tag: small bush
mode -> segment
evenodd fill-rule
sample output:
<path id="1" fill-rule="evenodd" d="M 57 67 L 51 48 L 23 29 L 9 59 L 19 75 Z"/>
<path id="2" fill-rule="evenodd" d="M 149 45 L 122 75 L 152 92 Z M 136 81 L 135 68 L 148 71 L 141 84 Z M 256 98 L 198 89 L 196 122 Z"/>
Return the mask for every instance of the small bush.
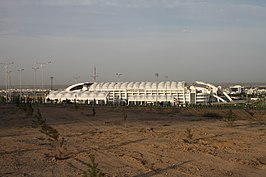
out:
<path id="1" fill-rule="evenodd" d="M 24 104 L 18 103 L 17 106 L 25 112 L 26 112 L 26 117 L 31 117 L 33 114 L 34 110 L 31 103 Z"/>
<path id="2" fill-rule="evenodd" d="M 186 137 L 191 140 L 193 137 L 192 130 L 189 128 L 188 127 L 185 131 Z"/>
<path id="3" fill-rule="evenodd" d="M 58 131 L 57 130 L 46 123 L 46 119 L 43 118 L 41 113 L 39 109 L 38 108 L 37 115 L 35 115 L 36 120 L 33 120 L 32 122 L 34 126 L 35 127 L 39 127 L 41 128 L 40 132 L 44 134 L 49 138 L 47 139 L 54 141 L 58 141 L 59 135 L 60 135 Z"/>
<path id="4" fill-rule="evenodd" d="M 36 127 L 41 127 L 42 125 L 46 123 L 46 119 L 44 119 L 43 120 L 42 115 L 39 109 L 37 111 L 37 115 L 35 115 L 36 120 L 32 120 L 33 127 L 38 128 Z"/>
<path id="5" fill-rule="evenodd" d="M 88 165 L 88 170 L 85 172 L 84 173 L 83 177 L 104 177 L 105 175 L 98 167 L 98 163 L 95 162 L 95 157 L 94 155 L 90 155 L 91 164 L 90 162 Z"/>
<path id="6" fill-rule="evenodd" d="M 40 131 L 45 134 L 48 138 L 50 140 L 54 141 L 58 141 L 59 135 L 60 135 L 58 131 L 54 128 L 50 126 L 45 123 L 46 124 L 43 124 Z"/>
<path id="7" fill-rule="evenodd" d="M 27 103 L 26 115 L 27 117 L 31 117 L 33 114 L 34 110 L 31 103 Z"/>
<path id="8" fill-rule="evenodd" d="M 193 143 L 194 141 L 193 140 L 193 136 L 192 129 L 190 128 L 186 128 L 184 132 L 186 137 L 187 138 L 182 140 L 186 143 Z"/>
<path id="9" fill-rule="evenodd" d="M 53 151 L 54 151 L 52 155 L 48 155 L 54 158 L 59 160 L 63 160 L 69 158 L 69 157 L 64 156 L 64 151 L 67 149 L 62 146 L 64 146 L 66 142 L 64 138 L 58 138 L 60 137 L 60 133 L 54 128 L 46 123 L 46 119 L 43 118 L 41 113 L 39 109 L 38 108 L 37 115 L 35 115 L 36 120 L 32 120 L 34 127 L 39 128 L 40 128 L 40 132 L 46 135 L 47 138 L 50 142 L 50 144 L 53 148 L 54 146 Z M 42 139 L 45 140 L 45 138 Z"/>

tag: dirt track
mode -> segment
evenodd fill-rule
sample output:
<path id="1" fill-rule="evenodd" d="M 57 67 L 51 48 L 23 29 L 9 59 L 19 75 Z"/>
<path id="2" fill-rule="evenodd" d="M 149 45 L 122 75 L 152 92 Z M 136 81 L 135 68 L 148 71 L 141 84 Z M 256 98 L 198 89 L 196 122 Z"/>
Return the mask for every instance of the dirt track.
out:
<path id="1" fill-rule="evenodd" d="M 127 120 L 125 125 L 122 110 L 110 108 L 96 108 L 96 116 L 92 117 L 92 108 L 82 107 L 75 111 L 74 106 L 67 107 L 61 106 L 40 106 L 43 117 L 47 119 L 47 123 L 58 130 L 61 137 L 65 138 L 66 142 L 62 149 L 61 160 L 56 159 L 57 149 L 54 143 L 50 143 L 38 128 L 33 128 L 31 122 L 34 118 L 26 117 L 26 113 L 14 106 L 1 105 L 0 110 L 0 176 L 82 176 L 87 167 L 86 165 L 89 161 L 89 155 L 94 154 L 101 170 L 109 176 L 132 176 L 136 177 L 175 176 L 218 176 L 266 176 L 266 138 L 265 111 L 253 111 L 252 113 L 241 110 L 233 110 L 239 120 L 235 121 L 232 128 L 222 119 L 208 118 L 202 116 L 206 110 L 191 110 L 172 111 L 160 110 L 140 110 L 126 109 Z M 188 139 L 185 132 L 188 127 L 192 130 L 193 137 L 190 143 L 186 143 L 183 139 Z M 207 110 L 209 112 L 215 112 L 223 116 L 226 115 L 227 110 Z M 35 115 L 37 109 L 35 106 Z"/>

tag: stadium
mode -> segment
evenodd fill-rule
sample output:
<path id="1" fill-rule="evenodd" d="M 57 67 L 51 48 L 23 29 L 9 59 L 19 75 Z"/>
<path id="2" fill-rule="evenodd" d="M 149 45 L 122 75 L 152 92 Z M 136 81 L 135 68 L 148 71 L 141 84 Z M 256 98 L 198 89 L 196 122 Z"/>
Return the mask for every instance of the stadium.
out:
<path id="1" fill-rule="evenodd" d="M 45 100 L 46 102 L 59 103 L 69 102 L 70 103 L 94 104 L 107 105 L 105 104 L 122 105 L 176 105 L 199 104 L 207 104 L 217 102 L 231 102 L 232 100 L 226 93 L 222 91 L 221 86 L 217 87 L 211 84 L 196 81 L 196 83 L 189 85 L 185 82 L 168 81 L 166 82 L 98 82 L 92 83 L 86 82 L 75 84 L 68 87 L 64 90 L 60 91 L 50 91 Z"/>

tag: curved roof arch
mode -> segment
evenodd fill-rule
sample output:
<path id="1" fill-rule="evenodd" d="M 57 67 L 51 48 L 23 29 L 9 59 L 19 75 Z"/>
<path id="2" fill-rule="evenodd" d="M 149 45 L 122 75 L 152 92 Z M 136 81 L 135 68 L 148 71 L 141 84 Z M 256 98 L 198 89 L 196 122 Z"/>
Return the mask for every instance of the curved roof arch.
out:
<path id="1" fill-rule="evenodd" d="M 115 89 L 116 82 L 115 84 L 115 82 L 111 82 L 108 86 L 108 89 L 113 89 L 111 90 Z"/>
<path id="2" fill-rule="evenodd" d="M 139 89 L 140 82 L 135 82 L 133 86 L 133 89 Z"/>
<path id="3" fill-rule="evenodd" d="M 134 83 L 135 82 L 129 82 L 127 86 L 127 89 L 133 89 Z"/>
<path id="4" fill-rule="evenodd" d="M 109 82 L 105 82 L 104 84 L 103 82 L 102 89 L 108 89 L 108 88 L 110 84 Z"/>
<path id="5" fill-rule="evenodd" d="M 130 82 L 124 82 L 121 86 L 120 88 L 123 89 L 127 89 L 128 83 Z"/>
<path id="6" fill-rule="evenodd" d="M 115 88 L 120 89 L 121 89 L 121 85 L 124 84 L 122 82 L 118 82 L 117 84 L 116 82 Z"/>
<path id="7" fill-rule="evenodd" d="M 168 81 L 166 83 L 165 81 L 165 86 L 167 89 L 171 89 L 171 83 L 172 82 Z"/>
<path id="8" fill-rule="evenodd" d="M 145 87 L 145 89 L 151 89 L 152 87 L 152 83 L 150 82 L 146 82 Z"/>
<path id="9" fill-rule="evenodd" d="M 65 91 L 69 91 L 82 90 L 84 86 L 85 87 L 87 88 L 93 86 L 94 84 L 86 82 L 84 82 L 80 83 L 74 84 L 66 88 Z"/>
<path id="10" fill-rule="evenodd" d="M 146 87 L 146 82 L 140 82 L 139 87 L 139 89 L 145 89 L 146 88 L 145 85 Z"/>
<path id="11" fill-rule="evenodd" d="M 158 89 L 165 89 L 165 82 L 160 82 L 158 85 Z"/>
<path id="12" fill-rule="evenodd" d="M 157 89 L 157 82 L 153 82 L 151 88 L 153 89 Z"/>
<path id="13" fill-rule="evenodd" d="M 178 86 L 177 82 L 174 82 L 174 81 L 169 84 L 171 85 L 170 88 L 173 89 L 177 89 L 178 87 Z"/>
<path id="14" fill-rule="evenodd" d="M 97 83 L 96 87 L 94 88 L 97 90 L 101 90 L 102 88 L 102 84 L 101 83 Z"/>

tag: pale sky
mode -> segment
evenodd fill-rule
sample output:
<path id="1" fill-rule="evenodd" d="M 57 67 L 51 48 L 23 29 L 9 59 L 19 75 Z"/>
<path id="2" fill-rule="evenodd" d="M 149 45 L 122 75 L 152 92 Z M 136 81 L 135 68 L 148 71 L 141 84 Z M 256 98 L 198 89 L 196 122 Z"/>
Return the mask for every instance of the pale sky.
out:
<path id="1" fill-rule="evenodd" d="M 33 67 L 35 62 L 41 62 L 52 61 L 52 63 L 46 66 L 44 72 L 45 83 L 50 84 L 50 76 L 54 76 L 54 84 L 72 84 L 75 76 L 80 76 L 80 81 L 91 81 L 93 66 L 97 66 L 98 81 L 117 81 L 116 72 L 122 73 L 120 81 L 156 81 L 155 73 L 159 73 L 159 80 L 164 80 L 167 75 L 169 80 L 193 82 L 199 80 L 210 82 L 266 82 L 266 0 L 260 0 L 132 0 L 0 0 L 0 62 L 13 61 L 14 63 L 10 68 L 11 72 L 12 85 L 19 85 L 19 75 L 18 68 L 24 68 L 22 76 L 23 84 L 33 84 Z M 5 85 L 4 68 L 1 64 L 0 71 L 0 85 Z M 40 69 L 37 73 L 37 80 L 41 79 Z"/>

